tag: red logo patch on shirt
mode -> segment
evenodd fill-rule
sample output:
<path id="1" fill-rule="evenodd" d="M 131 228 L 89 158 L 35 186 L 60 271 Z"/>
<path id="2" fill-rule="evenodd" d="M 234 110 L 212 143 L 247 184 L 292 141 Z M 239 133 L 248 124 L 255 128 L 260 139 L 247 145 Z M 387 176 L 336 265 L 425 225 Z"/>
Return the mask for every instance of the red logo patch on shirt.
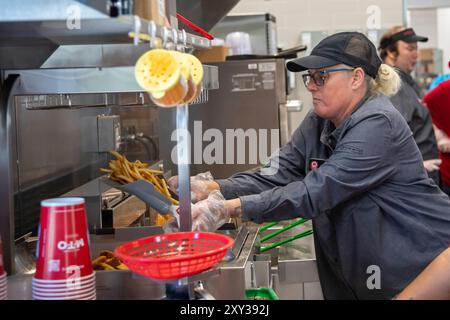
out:
<path id="1" fill-rule="evenodd" d="M 317 169 L 327 160 L 323 159 L 311 158 L 309 161 L 309 169 L 312 171 Z"/>

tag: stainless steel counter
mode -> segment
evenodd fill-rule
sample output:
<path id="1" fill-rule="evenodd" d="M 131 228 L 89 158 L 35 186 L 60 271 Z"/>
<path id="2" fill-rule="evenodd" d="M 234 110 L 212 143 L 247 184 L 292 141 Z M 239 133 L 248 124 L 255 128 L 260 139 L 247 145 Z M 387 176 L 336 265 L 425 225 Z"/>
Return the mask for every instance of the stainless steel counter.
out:
<path id="1" fill-rule="evenodd" d="M 246 225 L 248 234 L 240 251 L 235 259 L 231 261 L 223 261 L 216 266 L 218 267 L 202 274 L 191 277 L 190 281 L 201 281 L 205 289 L 216 299 L 245 299 L 245 290 L 248 285 L 249 268 L 248 264 L 253 252 L 254 244 L 257 237 L 258 225 Z M 138 275 L 126 270 L 116 271 L 96 271 L 96 288 L 98 300 L 156 300 L 165 298 L 165 283 L 152 280 Z M 33 274 L 18 274 L 7 277 L 8 295 L 8 299 L 13 300 L 28 300 L 32 299 L 32 280 Z M 91 236 L 91 253 L 93 257 L 101 250 L 112 250 L 124 241 L 113 240 L 113 236 Z"/>
<path id="2" fill-rule="evenodd" d="M 284 244 L 280 247 L 271 250 L 259 256 L 260 260 L 268 259 L 272 261 L 273 287 L 281 299 L 292 300 L 322 300 L 323 296 L 318 273 L 315 252 L 313 235 Z M 308 222 L 290 229 L 269 240 L 266 245 L 294 236 L 312 228 L 311 220 Z M 279 224 L 264 231 L 260 236 L 265 236 L 272 232 L 279 230 L 291 221 L 279 223 Z"/>
<path id="3" fill-rule="evenodd" d="M 258 232 L 260 226 L 250 223 L 245 225 L 248 231 L 240 251 L 232 261 L 225 259 L 218 264 L 216 268 L 190 278 L 191 282 L 201 282 L 206 291 L 216 299 L 223 300 L 245 299 L 245 289 L 254 285 L 262 287 L 272 286 L 281 299 L 294 300 L 323 299 L 314 252 L 314 242 L 312 236 L 299 239 L 263 254 L 254 254 L 255 243 L 259 241 Z M 96 271 L 96 287 L 98 300 L 155 300 L 162 299 L 166 296 L 165 283 L 152 280 L 125 270 L 123 271 Z M 25 300 L 32 299 L 32 291 L 31 282 L 33 274 L 19 274 L 8 277 L 8 299 L 17 300 Z M 130 240 L 130 236 L 125 233 L 115 238 L 111 235 L 92 236 L 90 245 L 92 257 L 96 257 L 101 250 L 112 250 L 125 241 Z M 161 229 L 155 228 L 141 229 L 130 230 L 136 238 L 154 233 L 160 233 Z M 310 226 L 303 226 L 292 229 L 278 236 L 272 240 L 274 242 L 300 232 Z M 282 224 L 264 232 L 263 235 L 271 232 L 283 226 Z M 255 270 L 253 282 L 251 272 L 252 264 Z"/>

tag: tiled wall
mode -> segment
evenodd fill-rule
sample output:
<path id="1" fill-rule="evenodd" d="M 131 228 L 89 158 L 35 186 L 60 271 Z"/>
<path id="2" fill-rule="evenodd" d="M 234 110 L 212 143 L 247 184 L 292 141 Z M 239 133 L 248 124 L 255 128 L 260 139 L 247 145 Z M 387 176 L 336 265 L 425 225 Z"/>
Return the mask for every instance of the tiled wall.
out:
<path id="1" fill-rule="evenodd" d="M 429 41 L 425 43 L 420 43 L 419 46 L 421 48 L 432 48 L 437 47 L 438 36 L 437 29 L 437 10 L 434 8 L 430 9 L 425 9 L 409 10 L 409 26 L 413 27 L 417 34 L 427 36 L 429 39 Z"/>
<path id="2" fill-rule="evenodd" d="M 450 62 L 450 37 L 448 33 L 450 29 L 450 8 L 439 8 L 437 14 L 438 28 L 438 47 L 443 49 L 443 57 L 444 61 L 443 63 L 444 69 L 444 73 L 448 74 L 450 71 L 449 60 Z"/>
<path id="3" fill-rule="evenodd" d="M 444 60 L 443 61 L 444 73 L 449 73 L 450 69 L 447 62 L 450 60 L 450 38 L 447 31 L 450 30 L 450 7 L 448 8 L 430 8 L 409 10 L 409 25 L 414 28 L 417 34 L 423 35 L 428 37 L 429 41 L 425 43 L 419 43 L 419 48 L 438 48 L 443 50 L 442 55 Z"/>

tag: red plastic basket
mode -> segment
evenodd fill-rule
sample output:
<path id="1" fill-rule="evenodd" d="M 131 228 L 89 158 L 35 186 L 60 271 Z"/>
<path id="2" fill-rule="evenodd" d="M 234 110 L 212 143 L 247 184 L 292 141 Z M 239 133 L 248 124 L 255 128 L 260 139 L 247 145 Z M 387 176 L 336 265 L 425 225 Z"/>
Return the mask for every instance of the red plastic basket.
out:
<path id="1" fill-rule="evenodd" d="M 210 268 L 222 260 L 228 248 L 232 246 L 235 241 L 231 238 L 221 234 L 205 232 L 179 232 L 175 233 L 157 235 L 139 239 L 123 244 L 115 249 L 115 253 L 129 269 L 141 275 L 155 279 L 165 280 L 181 278 L 199 273 Z"/>

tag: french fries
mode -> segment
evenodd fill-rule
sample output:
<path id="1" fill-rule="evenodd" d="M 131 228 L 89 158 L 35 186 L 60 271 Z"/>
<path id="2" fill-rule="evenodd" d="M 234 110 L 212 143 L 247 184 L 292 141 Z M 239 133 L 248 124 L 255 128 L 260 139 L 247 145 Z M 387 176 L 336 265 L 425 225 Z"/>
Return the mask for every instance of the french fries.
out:
<path id="1" fill-rule="evenodd" d="M 101 252 L 100 251 L 100 255 L 97 258 L 92 261 L 92 265 L 95 271 L 96 270 L 104 270 L 108 271 L 121 270 L 128 270 L 128 267 L 124 264 L 116 257 L 112 251 L 106 250 Z"/>
<path id="2" fill-rule="evenodd" d="M 156 190 L 168 198 L 174 205 L 178 205 L 180 203 L 170 195 L 166 181 L 162 175 L 164 173 L 159 170 L 148 169 L 149 165 L 138 160 L 131 162 L 123 155 L 115 151 L 109 152 L 116 157 L 116 160 L 111 160 L 107 169 L 102 168 L 101 171 L 109 174 L 109 178 L 114 181 L 124 184 L 140 180 L 145 180 L 153 184 Z"/>

